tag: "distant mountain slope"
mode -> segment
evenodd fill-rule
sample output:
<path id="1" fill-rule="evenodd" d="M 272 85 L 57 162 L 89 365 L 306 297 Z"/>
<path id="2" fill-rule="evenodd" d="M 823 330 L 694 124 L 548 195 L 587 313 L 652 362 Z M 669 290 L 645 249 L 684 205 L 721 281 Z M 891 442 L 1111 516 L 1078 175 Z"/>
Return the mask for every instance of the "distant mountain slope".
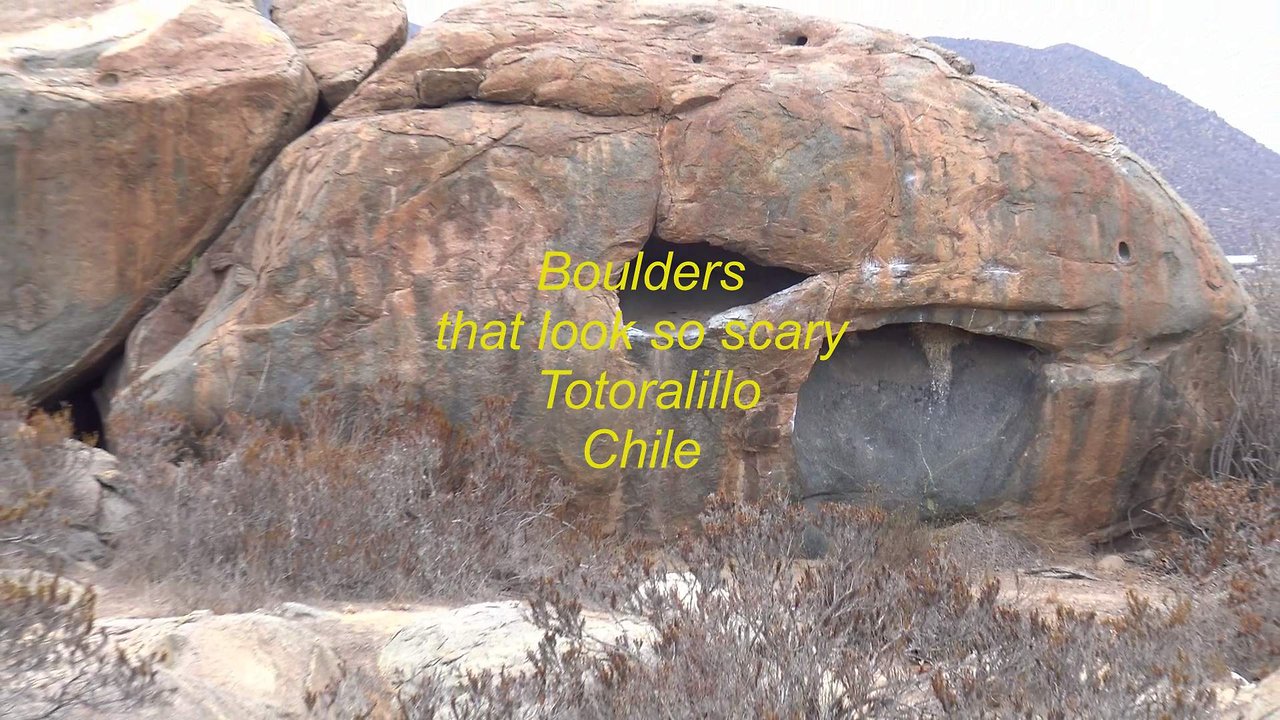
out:
<path id="1" fill-rule="evenodd" d="M 1228 253 L 1254 253 L 1258 241 L 1267 243 L 1273 251 L 1280 249 L 1280 156 L 1225 122 L 1222 118 L 1131 68 L 1069 43 L 1038 49 L 1002 42 L 934 37 L 929 40 L 959 53 L 975 63 L 977 73 L 1022 87 L 1062 112 L 1094 123 L 1112 131 L 1135 152 L 1154 165 L 1207 223 L 1215 237 Z"/>

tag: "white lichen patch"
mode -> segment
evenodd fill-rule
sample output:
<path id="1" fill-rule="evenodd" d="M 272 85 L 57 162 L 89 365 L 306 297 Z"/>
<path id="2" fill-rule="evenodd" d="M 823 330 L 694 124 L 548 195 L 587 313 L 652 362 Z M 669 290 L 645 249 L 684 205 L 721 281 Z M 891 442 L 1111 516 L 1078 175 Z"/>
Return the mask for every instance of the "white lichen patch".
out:
<path id="1" fill-rule="evenodd" d="M 864 283 L 869 283 L 874 281 L 878 276 L 883 266 L 878 260 L 870 258 L 863 263 L 861 270 L 862 279 Z"/>

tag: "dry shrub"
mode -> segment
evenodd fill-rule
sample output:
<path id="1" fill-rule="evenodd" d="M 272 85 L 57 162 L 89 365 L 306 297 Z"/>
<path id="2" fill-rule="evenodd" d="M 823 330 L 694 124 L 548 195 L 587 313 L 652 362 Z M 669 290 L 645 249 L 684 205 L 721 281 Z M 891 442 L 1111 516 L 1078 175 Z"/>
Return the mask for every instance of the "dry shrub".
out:
<path id="1" fill-rule="evenodd" d="M 23 566 L 34 562 L 43 564 L 55 559 L 68 531 L 60 511 L 63 498 L 58 491 L 66 466 L 65 442 L 73 433 L 67 411 L 52 413 L 32 411 L 23 401 L 0 393 L 0 484 L 0 566 Z"/>
<path id="2" fill-rule="evenodd" d="M 1228 384 L 1233 409 L 1227 420 L 1222 437 L 1213 449 L 1211 470 L 1215 479 L 1225 479 L 1257 485 L 1276 485 L 1280 480 L 1280 328 L 1270 329 L 1262 327 L 1254 334 L 1246 335 L 1233 347 Z"/>
<path id="3" fill-rule="evenodd" d="M 147 429 L 126 431 L 120 454 L 135 482 L 142 515 L 121 572 L 124 580 L 164 581 L 186 601 L 238 609 L 283 596 L 359 600 L 402 596 L 460 598 L 526 588 L 549 570 L 568 531 L 558 514 L 564 499 L 559 483 L 515 447 L 505 404 L 494 400 L 478 410 L 472 433 L 455 433 L 435 410 L 394 393 L 373 393 L 353 403 L 326 399 L 307 405 L 295 427 L 281 428 L 242 418 L 230 418 L 216 436 L 194 451 L 176 425 L 154 421 Z"/>
<path id="4" fill-rule="evenodd" d="M 1173 535 L 1163 553 L 1165 566 L 1194 580 L 1201 589 L 1220 597 L 1219 621 L 1231 634 L 1226 656 L 1234 670 L 1255 680 L 1280 667 L 1280 307 L 1280 274 L 1274 265 L 1264 266 L 1249 276 L 1250 292 L 1258 303 L 1259 321 L 1254 332 L 1235 345 L 1228 387 L 1233 407 L 1222 436 L 1213 451 L 1210 476 L 1187 487 L 1175 525 L 1181 532 Z"/>
<path id="5" fill-rule="evenodd" d="M 1195 582 L 1198 591 L 1217 602 L 1201 621 L 1214 624 L 1227 634 L 1225 650 L 1227 662 L 1238 674 L 1255 681 L 1280 668 L 1280 487 L 1273 481 L 1263 483 L 1241 478 L 1220 477 L 1197 481 L 1187 488 L 1177 523 L 1181 532 L 1172 535 L 1161 553 L 1165 566 Z"/>
<path id="6" fill-rule="evenodd" d="M 69 583 L 54 575 L 35 572 L 18 573 L 11 571 L 0 576 L 0 714 L 7 718 L 29 719 L 63 717 L 71 711 L 92 712 L 127 709 L 155 693 L 154 670 L 148 661 L 127 657 L 94 625 L 96 596 L 93 589 Z"/>
<path id="7" fill-rule="evenodd" d="M 678 555 L 694 577 L 666 592 L 648 593 L 641 605 L 656 634 L 650 642 L 631 640 L 601 651 L 583 636 L 582 603 L 620 603 L 626 588 L 662 587 L 652 568 L 620 565 L 613 576 L 564 576 L 533 598 L 534 618 L 548 637 L 530 657 L 531 673 L 473 676 L 461 695 L 441 683 L 423 682 L 417 693 L 403 699 L 405 718 L 657 718 L 754 717 L 767 718 L 1031 717 L 1148 718 L 1208 716 L 1214 707 L 1212 653 L 1194 624 L 1189 600 L 1163 611 L 1133 596 L 1126 616 L 1112 620 L 1064 609 L 1050 616 L 1001 604 L 996 580 L 975 587 L 943 550 L 926 549 L 908 558 L 899 549 L 904 540 L 915 545 L 928 531 L 918 527 L 915 540 L 887 514 L 871 508 L 831 507 L 816 515 L 777 499 L 751 505 L 715 505 L 704 515 L 703 534 L 683 538 Z M 822 563 L 796 562 L 806 525 L 819 525 L 827 541 L 828 556 Z"/>
<path id="8" fill-rule="evenodd" d="M 971 520 L 964 520 L 939 529 L 937 539 L 944 544 L 948 556 L 962 567 L 989 574 L 1021 570 L 1040 565 L 1044 556 L 1065 552 L 1062 548 L 1067 542 L 1041 528 L 1028 528 L 1028 524 L 1009 521 L 988 523 Z"/>

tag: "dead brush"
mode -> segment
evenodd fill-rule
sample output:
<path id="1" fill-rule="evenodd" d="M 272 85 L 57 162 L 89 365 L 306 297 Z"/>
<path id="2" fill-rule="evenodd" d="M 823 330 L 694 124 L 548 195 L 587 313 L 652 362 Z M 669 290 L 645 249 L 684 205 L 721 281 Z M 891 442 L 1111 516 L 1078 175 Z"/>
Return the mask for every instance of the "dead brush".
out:
<path id="1" fill-rule="evenodd" d="M 1217 598 L 1218 604 L 1204 620 L 1229 630 L 1225 652 L 1232 669 L 1256 681 L 1280 666 L 1280 319 L 1280 273 L 1271 261 L 1252 276 L 1249 290 L 1258 303 L 1258 325 L 1233 347 L 1228 387 L 1233 405 L 1221 437 L 1212 450 L 1210 476 L 1188 486 L 1173 524 L 1178 529 L 1161 552 L 1163 566 L 1194 581 L 1205 595 Z"/>
<path id="2" fill-rule="evenodd" d="M 40 566 L 59 561 L 58 552 L 69 529 L 64 519 L 65 497 L 59 491 L 67 468 L 68 453 L 64 443 L 73 435 L 68 411 L 50 413 L 31 409 L 25 402 L 0 393 L 0 486 L 0 567 L 23 567 L 34 564 Z"/>
<path id="3" fill-rule="evenodd" d="M 715 503 L 704 515 L 702 532 L 682 537 L 676 554 L 690 574 L 675 585 L 653 565 L 618 565 L 610 572 L 565 573 L 533 597 L 533 616 L 548 638 L 531 656 L 529 673 L 475 676 L 461 693 L 430 682 L 404 705 L 406 718 L 653 718 L 760 717 L 764 718 L 1037 717 L 1139 718 L 1208 717 L 1214 709 L 1212 652 L 1191 622 L 1190 604 L 1165 613 L 1135 598 L 1126 617 L 1111 621 L 1064 608 L 1051 617 L 1001 604 L 996 580 L 975 587 L 944 550 L 927 547 L 928 529 L 916 524 L 914 534 L 879 509 L 828 507 L 816 513 L 772 497 L 755 504 Z M 592 604 L 622 606 L 629 590 L 666 582 L 671 592 L 649 594 L 642 611 L 655 630 L 652 641 L 627 640 L 603 651 L 587 646 L 581 632 L 581 607 Z M 817 523 L 829 543 L 822 563 L 796 563 L 806 527 Z M 912 557 L 900 551 L 903 544 L 925 548 Z"/>
<path id="4" fill-rule="evenodd" d="M 523 590 L 551 569 L 570 534 L 559 514 L 565 500 L 559 482 L 514 448 L 504 402 L 494 400 L 478 410 L 473 432 L 457 434 L 432 407 L 390 393 L 343 401 L 324 399 L 304 407 L 296 425 L 284 429 L 244 418 L 228 418 L 218 434 L 194 449 L 162 422 L 156 437 L 132 433 L 121 456 L 135 482 L 143 518 L 134 536 L 122 540 L 131 549 L 117 572 L 127 582 L 164 582 L 184 603 L 243 609 L 271 599 L 298 598 L 357 600 L 408 596 L 450 599 Z M 222 595 L 211 597 L 210 588 L 222 588 Z"/>
<path id="5" fill-rule="evenodd" d="M 147 659 L 133 658 L 120 651 L 95 625 L 95 591 L 46 573 L 7 571 L 0 575 L 0 710 L 6 718 L 29 719 L 63 717 L 69 712 L 125 711 L 157 693 L 154 668 Z"/>

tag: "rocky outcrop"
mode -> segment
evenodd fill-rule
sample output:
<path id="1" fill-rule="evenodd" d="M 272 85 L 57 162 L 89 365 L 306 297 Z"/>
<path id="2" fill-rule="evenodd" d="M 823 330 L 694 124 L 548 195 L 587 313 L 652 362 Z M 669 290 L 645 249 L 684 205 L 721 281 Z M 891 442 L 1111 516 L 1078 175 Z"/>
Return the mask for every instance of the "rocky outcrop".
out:
<path id="1" fill-rule="evenodd" d="M 333 719 L 403 717 L 399 703 L 414 698 L 429 677 L 437 681 L 430 690 L 464 695 L 468 673 L 520 674 L 532 670 L 529 658 L 546 636 L 531 620 L 527 603 L 515 601 L 493 601 L 457 607 L 438 606 L 399 611 L 373 608 L 336 612 L 289 602 L 270 611 L 216 615 L 206 610 L 179 617 L 155 618 L 106 618 L 95 624 L 129 658 L 149 659 L 156 670 L 155 692 L 141 704 L 112 712 L 100 707 L 92 717 L 149 718 L 243 718 L 247 720 L 287 718 Z M 585 652 L 607 649 L 623 638 L 648 641 L 653 634 L 649 625 L 634 617 L 585 610 L 582 617 Z M 24 583 L 38 580 L 40 576 L 29 574 L 13 576 Z"/>
<path id="2" fill-rule="evenodd" d="M 46 559 L 54 558 L 58 564 L 81 562 L 93 565 L 108 562 L 114 545 L 137 521 L 137 509 L 126 478 L 114 456 L 103 450 L 59 434 L 52 437 L 17 418 L 0 416 L 0 476 L 5 480 L 0 486 L 0 512 L 10 524 L 4 541 L 13 545 L 15 557 L 32 555 Z"/>
<path id="3" fill-rule="evenodd" d="M 520 412 L 530 412 L 539 402 L 532 391 L 542 387 L 540 363 L 604 370 L 627 363 L 622 353 L 574 351 L 563 353 L 440 352 L 430 350 L 436 322 L 446 310 L 463 309 L 480 317 L 536 316 L 547 310 L 561 317 L 595 316 L 607 310 L 596 293 L 537 293 L 535 268 L 552 242 L 584 257 L 625 258 L 643 243 L 651 228 L 660 181 L 654 122 L 642 118 L 586 118 L 574 112 L 474 105 L 429 113 L 395 113 L 367 121 L 324 124 L 285 150 L 223 236 L 200 261 L 189 282 L 139 325 L 127 349 L 123 377 L 133 382 L 112 403 L 112 418 L 142 407 L 167 407 L 209 428 L 227 408 L 252 401 L 238 393 L 259 391 L 259 407 L 285 409 L 327 389 L 377 384 L 395 363 L 411 370 L 405 378 L 460 420 L 495 388 L 495 379 L 523 388 Z M 532 443 L 581 467 L 581 438 L 547 425 L 536 431 Z M 616 474 L 582 474 L 581 491 L 597 499 L 607 498 L 619 482 Z M 263 218 L 291 216 L 289 237 L 310 236 L 321 241 L 294 244 L 266 230 Z M 292 271 L 259 276 L 254 259 L 276 254 Z M 343 168 L 375 168 L 388 180 L 380 190 L 366 184 L 366 173 Z M 241 322 L 264 330 L 248 347 L 240 341 Z M 205 292 L 203 313 L 194 319 L 187 310 Z M 278 346 L 260 355 L 257 340 Z M 490 185 L 490 172 L 504 175 L 497 188 Z"/>
<path id="4" fill-rule="evenodd" d="M 355 392 L 389 376 L 417 387 L 462 425 L 489 394 L 509 394 L 522 439 L 575 485 L 585 507 L 610 524 L 651 527 L 691 522 L 709 492 L 751 496 L 762 482 L 788 482 L 800 499 L 867 499 L 910 504 L 932 514 L 1007 512 L 1102 534 L 1171 502 L 1191 460 L 1203 456 L 1223 412 L 1225 345 L 1246 311 L 1246 299 L 1205 227 L 1150 168 L 1103 130 L 1058 114 L 1016 89 L 974 76 L 964 60 L 900 35 L 768 10 L 612 4 L 491 3 L 456 11 L 421 32 L 334 111 L 336 119 L 285 150 L 175 299 L 154 311 L 133 334 L 113 414 L 165 409 L 209 428 L 230 410 L 288 421 L 310 394 Z M 441 351 L 434 345 L 443 313 L 459 310 L 476 320 L 525 319 L 637 320 L 637 338 L 662 317 L 699 318 L 709 326 L 700 350 L 656 352 L 644 344 L 602 351 Z M 687 378 L 694 369 L 727 369 L 761 384 L 761 403 L 747 411 L 548 411 L 546 368 L 593 380 Z M 747 287 L 739 293 L 538 292 L 538 266 L 548 249 L 593 262 L 628 261 L 644 247 L 704 264 L 738 258 L 747 266 Z M 584 463 L 583 442 L 601 426 L 650 437 L 661 428 L 701 442 L 702 460 L 689 470 L 594 470 Z M 731 351 L 719 347 L 729 321 L 848 321 L 850 333 L 835 349 Z"/>
<path id="5" fill-rule="evenodd" d="M 189 259 L 222 229 L 273 154 L 305 128 L 316 100 L 314 81 L 288 39 L 245 4 L 215 0 L 115 0 L 111 2 L 7 3 L 0 10 L 0 386 L 39 399 L 57 394 L 117 349 L 138 317 L 185 272 Z"/>
<path id="6" fill-rule="evenodd" d="M 402 0 L 274 0 L 269 11 L 271 19 L 285 31 L 301 51 L 318 84 L 323 103 L 330 108 L 335 107 L 348 97 L 358 84 L 393 53 L 403 45 L 407 37 L 408 21 Z"/>
<path id="7" fill-rule="evenodd" d="M 432 678 L 458 693 L 466 687 L 468 676 L 486 673 L 528 674 L 533 670 L 530 657 L 547 636 L 547 632 L 532 621 L 528 605 L 520 601 L 500 601 L 474 604 L 427 614 L 398 631 L 383 648 L 378 657 L 378 669 L 400 696 L 413 694 L 425 679 Z M 651 641 L 653 629 L 641 619 L 622 616 L 610 616 L 596 611 L 583 614 L 584 650 L 603 653 L 620 642 Z M 562 654 L 567 648 L 559 645 L 555 651 Z"/>
<path id="8" fill-rule="evenodd" d="M 156 694 L 141 707 L 129 708 L 118 716 L 132 718 L 189 718 L 196 720 L 233 717 L 248 720 L 286 718 L 338 718 L 368 717 L 377 700 L 362 690 L 328 640 L 304 625 L 262 613 L 215 615 L 205 611 L 178 618 L 143 619 L 121 618 L 100 621 L 99 626 L 130 656 L 151 659 L 157 671 Z"/>
<path id="9" fill-rule="evenodd" d="M 180 617 L 99 619 L 94 627 L 132 658 L 150 658 L 156 671 L 156 692 L 137 705 L 122 707 L 105 706 L 61 713 L 57 717 L 132 720 L 241 718 L 248 720 L 285 718 L 343 720 L 360 717 L 380 720 L 413 716 L 416 683 L 432 675 L 441 681 L 431 690 L 466 696 L 466 674 L 505 671 L 508 677 L 533 670 L 528 656 L 546 637 L 529 619 L 527 605 L 512 601 L 493 601 L 457 607 L 423 607 L 410 610 L 393 610 L 371 607 L 335 612 L 288 602 L 273 611 L 217 615 L 202 610 Z M 587 610 L 582 613 L 583 651 L 605 651 L 626 637 L 629 657 L 644 659 L 654 640 L 652 626 L 635 617 Z M 1099 584 L 1087 598 L 1061 594 L 1073 580 L 1049 587 L 1032 585 L 1016 593 L 1027 606 L 1068 607 L 1083 608 L 1110 617 L 1122 617 L 1136 591 L 1127 583 Z M 1273 675 L 1257 683 L 1226 679 L 1216 691 L 1223 718 L 1272 718 L 1280 676 Z M 913 675 L 921 685 L 912 705 L 942 712 L 928 687 L 929 674 Z M 0 582 L 36 583 L 49 581 L 46 574 L 0 570 Z M 67 603 L 81 597 L 87 588 L 59 578 Z M 837 696 L 843 680 L 823 671 L 824 695 Z M 424 694 L 446 708 L 452 698 Z"/>
<path id="10" fill-rule="evenodd" d="M 59 524 L 65 528 L 66 536 L 63 542 L 63 552 L 72 559 L 97 563 L 108 560 L 111 546 L 136 522 L 137 510 L 127 491 L 128 484 L 119 469 L 117 459 L 105 450 L 67 439 L 61 446 L 62 463 L 55 475 L 57 482 L 54 486 L 53 508 L 58 514 Z"/>

